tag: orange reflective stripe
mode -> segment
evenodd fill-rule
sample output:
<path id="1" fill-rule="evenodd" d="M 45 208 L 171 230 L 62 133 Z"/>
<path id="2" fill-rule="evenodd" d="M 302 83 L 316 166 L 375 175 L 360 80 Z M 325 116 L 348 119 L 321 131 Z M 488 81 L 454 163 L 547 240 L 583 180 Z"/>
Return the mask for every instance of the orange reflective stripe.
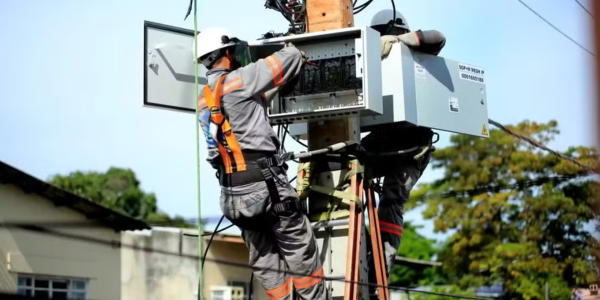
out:
<path id="1" fill-rule="evenodd" d="M 280 60 L 274 55 L 272 55 L 267 58 L 267 59 L 271 59 L 277 67 L 277 73 L 278 75 L 276 79 L 277 84 L 275 84 L 275 86 L 282 85 L 283 83 L 283 77 L 282 66 Z"/>
<path id="2" fill-rule="evenodd" d="M 277 79 L 278 77 L 277 72 L 275 68 L 274 64 L 270 59 L 270 57 L 267 57 L 265 60 L 265 61 L 271 70 L 272 72 L 273 79 L 273 83 L 274 87 L 277 87 L 277 83 L 278 83 Z"/>
<path id="3" fill-rule="evenodd" d="M 276 288 L 269 290 L 266 291 L 267 296 L 271 299 L 278 299 L 282 298 L 286 296 L 290 293 L 291 289 L 290 282 L 291 278 L 288 278 L 284 284 Z"/>
<path id="4" fill-rule="evenodd" d="M 202 96 L 201 95 L 198 99 L 197 103 L 198 107 L 198 109 L 201 109 L 207 106 L 206 103 L 206 101 L 204 97 Z"/>
<path id="5" fill-rule="evenodd" d="M 242 87 L 244 85 L 243 84 L 240 77 L 237 77 L 232 79 L 228 82 L 224 84 L 221 90 L 222 91 L 222 95 L 226 94 L 234 90 Z"/>
<path id="6" fill-rule="evenodd" d="M 322 281 L 322 278 L 324 275 L 323 267 L 321 267 L 311 275 L 303 278 L 298 279 L 294 278 L 293 280 L 295 288 L 300 289 L 308 288 L 313 286 L 317 284 Z"/>
<path id="7" fill-rule="evenodd" d="M 379 221 L 380 230 L 381 232 L 385 232 L 396 235 L 401 237 L 403 233 L 403 227 L 399 225 L 383 221 Z"/>

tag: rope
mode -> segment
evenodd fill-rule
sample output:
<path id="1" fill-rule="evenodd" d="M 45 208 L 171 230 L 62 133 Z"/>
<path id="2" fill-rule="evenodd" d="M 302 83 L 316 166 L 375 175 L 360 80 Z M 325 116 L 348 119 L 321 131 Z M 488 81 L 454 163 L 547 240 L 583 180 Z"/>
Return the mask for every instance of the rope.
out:
<path id="1" fill-rule="evenodd" d="M 593 173 L 600 174 L 600 171 L 588 165 L 583 164 L 572 158 L 564 155 L 545 146 L 534 140 L 529 137 L 519 134 L 509 129 L 503 125 L 489 118 L 489 123 L 505 132 L 506 133 L 527 142 L 535 147 L 542 149 L 561 159 L 566 160 L 578 166 L 587 170 L 588 172 Z"/>
<path id="2" fill-rule="evenodd" d="M 199 108 L 197 104 L 195 104 L 195 129 L 196 139 L 195 138 L 196 147 L 197 180 L 198 223 L 198 247 L 199 255 L 202 255 L 202 235 L 201 206 L 201 187 L 200 148 L 199 125 Z M 193 3 L 194 25 L 194 58 L 195 80 L 195 95 L 194 104 L 199 97 L 198 76 L 197 47 L 198 42 L 197 39 L 197 1 L 191 0 Z M 203 263 L 199 261 L 198 299 L 202 300 L 203 296 L 202 296 L 204 288 L 203 276 Z M 189 16 L 189 9 L 188 14 Z"/>

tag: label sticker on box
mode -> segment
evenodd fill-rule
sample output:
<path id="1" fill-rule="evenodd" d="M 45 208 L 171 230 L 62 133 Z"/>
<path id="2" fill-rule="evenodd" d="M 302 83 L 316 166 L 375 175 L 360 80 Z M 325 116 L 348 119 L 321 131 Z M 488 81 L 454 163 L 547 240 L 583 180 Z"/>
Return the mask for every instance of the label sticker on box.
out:
<path id="1" fill-rule="evenodd" d="M 454 97 L 450 97 L 449 100 L 449 108 L 450 112 L 455 113 L 459 113 L 459 106 L 458 99 Z"/>
<path id="2" fill-rule="evenodd" d="M 478 83 L 485 84 L 485 81 L 484 76 L 485 72 L 483 69 L 476 67 L 464 64 L 459 63 L 458 66 L 460 79 L 474 82 Z"/>
<path id="3" fill-rule="evenodd" d="M 425 69 L 419 64 L 415 62 L 414 66 L 415 68 L 415 78 L 418 79 L 426 79 L 427 73 Z"/>

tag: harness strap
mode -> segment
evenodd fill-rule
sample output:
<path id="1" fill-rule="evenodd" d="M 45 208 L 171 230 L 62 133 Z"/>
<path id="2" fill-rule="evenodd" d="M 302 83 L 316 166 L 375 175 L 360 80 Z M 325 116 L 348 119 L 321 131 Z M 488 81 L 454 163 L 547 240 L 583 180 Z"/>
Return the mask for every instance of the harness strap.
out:
<path id="1" fill-rule="evenodd" d="M 222 157 L 223 163 L 225 167 L 225 173 L 230 174 L 234 172 L 241 172 L 247 170 L 247 166 L 240 146 L 233 133 L 232 128 L 224 114 L 221 104 L 222 90 L 222 85 L 226 77 L 227 73 L 225 73 L 218 80 L 214 91 L 211 91 L 209 85 L 205 85 L 204 90 L 204 95 L 211 118 L 210 119 L 212 123 L 218 126 L 225 140 L 219 138 L 219 134 L 218 130 L 212 134 L 216 134 L 215 139 L 218 143 L 219 151 Z M 232 164 L 232 157 L 234 162 L 236 164 Z M 224 141 L 227 148 L 223 145 Z"/>

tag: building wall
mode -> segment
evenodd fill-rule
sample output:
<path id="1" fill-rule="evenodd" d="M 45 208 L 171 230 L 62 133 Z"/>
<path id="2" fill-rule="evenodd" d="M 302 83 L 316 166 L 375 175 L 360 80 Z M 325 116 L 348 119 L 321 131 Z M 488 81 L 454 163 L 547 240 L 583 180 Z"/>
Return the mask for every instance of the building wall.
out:
<path id="1" fill-rule="evenodd" d="M 88 297 L 92 299 L 108 299 L 112 300 L 121 299 L 120 276 L 120 252 L 118 248 L 69 239 L 17 229 L 0 228 L 0 253 L 1 257 L 0 274 L 0 290 L 4 292 L 17 292 L 17 274 L 46 275 L 89 279 Z M 50 201 L 35 194 L 28 194 L 18 187 L 11 185 L 0 184 L 0 222 L 23 222 L 84 221 L 86 217 L 69 208 L 56 206 Z M 109 241 L 120 241 L 120 234 L 109 228 L 63 228 L 58 230 L 75 235 L 88 236 Z"/>
<path id="2" fill-rule="evenodd" d="M 124 246 L 122 250 L 122 299 L 132 300 L 197 299 L 197 290 L 199 262 L 197 231 L 192 229 L 155 228 L 151 231 L 133 232 L 125 232 L 122 236 L 122 242 Z M 211 243 L 204 269 L 204 299 L 210 300 L 210 291 L 212 286 L 227 286 L 230 281 L 249 282 L 251 274 L 251 269 L 223 265 L 210 261 L 213 259 L 248 264 L 248 253 L 247 249 L 239 237 L 216 237 Z M 261 286 L 254 279 L 254 300 L 268 299 Z M 154 252 L 135 250 L 128 247 L 135 245 L 138 249 L 143 248 L 158 250 Z M 206 249 L 208 238 L 203 241 L 203 249 Z"/>

